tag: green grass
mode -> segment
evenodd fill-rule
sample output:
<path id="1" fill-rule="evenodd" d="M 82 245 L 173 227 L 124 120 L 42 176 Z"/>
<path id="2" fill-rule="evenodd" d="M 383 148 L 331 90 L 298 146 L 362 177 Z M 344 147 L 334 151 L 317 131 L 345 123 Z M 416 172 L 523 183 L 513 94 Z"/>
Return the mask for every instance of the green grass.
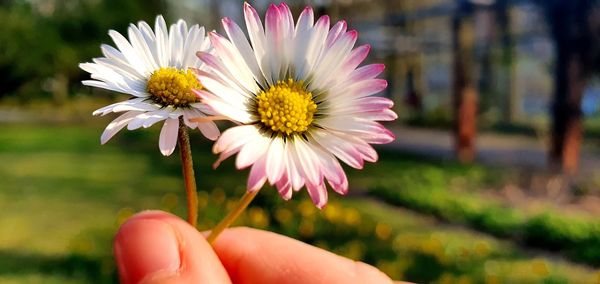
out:
<path id="1" fill-rule="evenodd" d="M 471 166 L 461 166 L 452 162 L 443 163 L 430 161 L 417 164 L 411 158 L 392 164 L 382 160 L 381 171 L 376 171 L 363 181 L 370 194 L 390 203 L 412 209 L 426 214 L 430 214 L 453 223 L 464 224 L 476 229 L 498 236 L 512 239 L 518 242 L 552 251 L 560 251 L 572 259 L 596 266 L 600 265 L 600 223 L 591 216 L 564 212 L 558 207 L 550 203 L 534 210 L 522 205 L 512 205 L 490 196 L 490 192 L 482 191 L 481 188 L 490 188 L 502 180 L 502 170 Z"/>
<path id="2" fill-rule="evenodd" d="M 158 128 L 120 133 L 105 146 L 98 145 L 103 125 L 76 126 L 0 125 L 0 243 L 0 283 L 104 283 L 116 281 L 111 252 L 111 238 L 121 222 L 135 212 L 146 209 L 162 209 L 183 216 L 185 203 L 178 156 L 162 157 L 157 148 Z M 513 244 L 468 230 L 439 224 L 435 219 L 377 203 L 361 197 L 341 197 L 332 193 L 329 206 L 323 211 L 317 210 L 310 202 L 305 191 L 298 193 L 291 202 L 281 201 L 275 190 L 265 188 L 238 224 L 273 230 L 328 249 L 334 252 L 375 265 L 393 277 L 414 281 L 448 283 L 463 281 L 479 282 L 490 281 L 529 283 L 544 281 L 551 283 L 580 283 L 596 280 L 596 272 L 581 266 L 525 252 Z M 210 152 L 210 145 L 195 133 L 192 139 L 200 192 L 200 228 L 207 229 L 214 225 L 243 193 L 247 172 L 234 171 L 233 161 L 227 161 L 216 171 L 209 167 L 216 158 Z M 425 170 L 432 162 L 408 156 L 384 153 L 380 164 L 368 165 L 364 171 L 348 170 L 353 193 L 372 187 L 378 180 L 405 175 L 403 167 L 419 168 L 434 176 L 440 173 Z M 476 169 L 466 183 L 488 178 Z M 448 174 L 474 170 L 453 166 L 446 169 Z M 406 182 L 406 190 L 411 190 L 410 182 Z"/>

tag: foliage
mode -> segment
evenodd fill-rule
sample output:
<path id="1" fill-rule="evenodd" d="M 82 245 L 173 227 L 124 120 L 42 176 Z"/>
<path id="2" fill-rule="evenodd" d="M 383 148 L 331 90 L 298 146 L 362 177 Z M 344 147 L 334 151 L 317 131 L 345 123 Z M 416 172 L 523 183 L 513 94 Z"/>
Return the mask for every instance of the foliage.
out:
<path id="1" fill-rule="evenodd" d="M 77 1 L 35 1 L 13 0 L 0 5 L 0 16 L 3 20 L 0 30 L 0 71 L 3 75 L 0 79 L 0 97 L 17 94 L 21 100 L 30 100 L 34 96 L 54 95 L 56 99 L 64 99 L 68 94 L 71 83 L 85 78 L 78 68 L 78 64 L 100 55 L 99 45 L 103 42 L 108 42 L 107 30 L 114 29 L 123 32 L 129 23 L 144 20 L 152 22 L 155 16 L 165 9 L 164 0 L 152 0 L 120 1 L 116 0 L 96 1 L 89 0 Z"/>
<path id="2" fill-rule="evenodd" d="M 506 237 L 535 246 L 555 251 L 564 251 L 570 258 L 594 265 L 600 265 L 600 222 L 596 221 L 584 216 L 566 214 L 555 209 L 549 208 L 539 211 L 531 212 L 509 206 L 476 190 L 484 186 L 485 175 L 498 175 L 497 169 L 486 171 L 480 168 L 465 169 L 461 172 L 449 173 L 444 166 L 429 165 L 418 167 L 409 167 L 398 169 L 403 175 L 389 178 L 370 187 L 369 192 L 391 203 L 432 215 L 456 223 L 466 224 L 476 229 L 502 237 Z M 470 181 L 475 184 L 470 186 L 460 181 Z"/>

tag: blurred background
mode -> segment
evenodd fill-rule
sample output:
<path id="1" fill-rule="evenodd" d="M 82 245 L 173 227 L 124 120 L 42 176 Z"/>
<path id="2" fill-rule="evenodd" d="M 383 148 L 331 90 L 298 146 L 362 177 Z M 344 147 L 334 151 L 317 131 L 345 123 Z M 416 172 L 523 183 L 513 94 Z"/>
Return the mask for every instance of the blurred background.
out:
<path id="1" fill-rule="evenodd" d="M 393 278 L 423 283 L 600 283 L 600 203 L 600 77 L 600 4 L 594 0 L 317 0 L 313 1 L 288 1 L 296 17 L 305 4 L 312 5 L 318 15 L 329 14 L 334 21 L 345 19 L 351 29 L 359 30 L 359 44 L 370 43 L 373 48 L 367 62 L 385 62 L 389 87 L 383 95 L 394 99 L 399 121 L 386 125 L 397 134 L 397 142 L 378 148 L 381 162 L 367 165 L 363 171 L 347 169 L 351 189 L 348 197 L 331 194 L 327 209 L 317 211 L 304 191 L 285 203 L 272 188 L 265 188 L 237 224 L 275 231 L 376 266 Z M 0 283 L 116 283 L 115 267 L 112 259 L 111 240 L 118 226 L 129 216 L 144 209 L 161 209 L 185 216 L 185 201 L 178 154 L 163 158 L 157 148 L 159 127 L 120 133 L 105 146 L 99 145 L 99 136 L 112 117 L 92 118 L 91 111 L 127 96 L 81 86 L 80 81 L 89 78 L 77 65 L 100 56 L 100 43 L 112 43 L 106 32 L 112 28 L 124 34 L 129 23 L 143 20 L 153 23 L 156 14 L 164 14 L 169 23 L 181 18 L 221 32 L 219 20 L 225 14 L 243 26 L 242 2 L 238 0 L 0 0 Z M 199 185 L 200 229 L 209 229 L 224 216 L 243 193 L 247 172 L 236 171 L 231 160 L 215 171 L 209 167 L 217 159 L 210 152 L 210 144 L 196 132 L 191 136 Z M 263 16 L 269 0 L 250 1 Z"/>

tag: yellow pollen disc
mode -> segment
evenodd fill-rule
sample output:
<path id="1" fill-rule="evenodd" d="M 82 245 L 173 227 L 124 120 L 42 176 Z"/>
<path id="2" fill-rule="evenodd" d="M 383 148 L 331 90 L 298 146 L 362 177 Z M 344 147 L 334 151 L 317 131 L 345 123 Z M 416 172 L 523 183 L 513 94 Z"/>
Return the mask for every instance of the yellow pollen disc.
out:
<path id="1" fill-rule="evenodd" d="M 313 121 L 313 116 L 317 109 L 317 105 L 312 99 L 312 94 L 304 89 L 301 81 L 297 82 L 289 78 L 287 81 L 279 81 L 274 85 L 265 91 L 261 91 L 256 98 L 258 106 L 258 113 L 262 124 L 273 131 L 288 135 L 302 133 L 306 131 Z"/>
<path id="2" fill-rule="evenodd" d="M 168 67 L 164 67 L 155 71 L 148 80 L 146 89 L 154 102 L 163 106 L 184 107 L 190 106 L 188 104 L 199 102 L 199 99 L 192 93 L 192 89 L 201 89 L 202 85 L 198 81 L 191 70 L 179 70 L 175 68 Z"/>

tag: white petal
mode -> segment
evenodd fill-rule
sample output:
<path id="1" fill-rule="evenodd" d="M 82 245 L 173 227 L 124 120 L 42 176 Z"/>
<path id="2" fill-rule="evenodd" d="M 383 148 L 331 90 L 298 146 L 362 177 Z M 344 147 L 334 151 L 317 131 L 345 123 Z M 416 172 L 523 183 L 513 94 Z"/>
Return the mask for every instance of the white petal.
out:
<path id="1" fill-rule="evenodd" d="M 183 112 L 183 116 L 182 114 L 183 120 L 185 125 L 190 128 L 193 129 L 197 128 L 199 123 L 190 121 L 191 118 L 200 117 L 205 117 L 205 116 L 197 111 L 198 110 L 193 109 L 189 108 L 191 109 L 185 109 Z"/>
<path id="2" fill-rule="evenodd" d="M 265 34 L 262 23 L 255 9 L 251 5 L 246 2 L 244 5 L 244 13 L 246 25 L 255 56 L 263 74 L 263 76 L 269 84 L 273 84 L 272 78 L 268 64 L 268 60 L 263 60 L 266 54 L 266 41 Z"/>
<path id="3" fill-rule="evenodd" d="M 134 111 L 130 111 L 118 117 L 110 123 L 109 124 L 104 131 L 101 136 L 101 144 L 104 144 L 109 140 L 118 132 L 124 127 L 136 116 L 142 112 Z"/>
<path id="4" fill-rule="evenodd" d="M 185 43 L 184 51 L 185 53 L 182 63 L 184 67 L 200 67 L 199 61 L 196 55 L 196 51 L 207 51 L 211 48 L 210 43 L 205 36 L 205 31 L 204 27 L 200 27 L 197 25 L 193 25 L 189 31 Z M 209 45 L 205 45 L 206 42 Z"/>
<path id="5" fill-rule="evenodd" d="M 198 128 L 204 136 L 208 139 L 212 141 L 214 141 L 219 137 L 220 133 L 220 132 L 217 126 L 212 122 L 208 122 L 206 123 L 200 123 L 198 124 Z"/>
<path id="6" fill-rule="evenodd" d="M 103 82 L 107 89 L 115 89 L 121 92 L 130 94 L 135 96 L 142 97 L 147 96 L 145 89 L 145 79 L 141 79 L 128 76 L 132 75 L 119 68 L 115 68 L 101 59 L 95 59 L 96 63 L 85 63 L 79 64 L 79 67 L 85 71 L 89 72 L 91 74 L 91 78 Z"/>
<path id="7" fill-rule="evenodd" d="M 254 54 L 252 48 L 249 43 L 240 27 L 233 21 L 226 17 L 222 19 L 223 26 L 228 36 L 232 43 L 236 48 L 239 52 L 241 56 L 244 60 L 246 64 L 251 71 L 253 75 L 255 80 L 264 87 L 266 87 L 264 78 L 261 72 Z"/>
<path id="8" fill-rule="evenodd" d="M 266 137 L 258 132 L 255 133 L 245 144 L 241 149 L 238 154 L 236 160 L 236 169 L 243 169 L 249 166 L 254 163 L 265 154 L 271 143 L 271 139 Z"/>
<path id="9" fill-rule="evenodd" d="M 220 154 L 217 160 L 212 164 L 213 169 L 215 169 L 225 160 L 230 157 L 239 152 L 239 151 L 243 145 L 239 145 L 239 146 L 234 148 L 230 148 L 220 153 Z"/>
<path id="10" fill-rule="evenodd" d="M 306 66 L 302 69 L 298 71 L 299 76 L 306 77 L 312 70 L 317 63 L 320 58 L 328 32 L 329 26 L 329 16 L 321 16 L 313 28 L 312 33 L 306 52 Z"/>
<path id="11" fill-rule="evenodd" d="M 153 71 L 151 66 L 147 66 L 145 62 L 139 57 L 136 51 L 128 41 L 119 33 L 113 30 L 109 30 L 109 35 L 113 40 L 126 59 L 130 66 L 136 70 L 144 76 L 147 76 Z"/>
<path id="12" fill-rule="evenodd" d="M 289 7 L 286 3 L 282 2 L 278 5 L 278 7 L 281 17 L 281 22 L 283 26 L 283 33 L 286 35 L 292 35 L 294 32 L 294 21 L 293 16 Z"/>
<path id="13" fill-rule="evenodd" d="M 276 185 L 279 193 L 281 197 L 285 200 L 290 200 L 292 196 L 293 190 L 293 188 L 291 182 L 287 176 L 287 174 L 284 174 L 280 180 L 278 181 Z"/>
<path id="14" fill-rule="evenodd" d="M 316 141 L 309 141 L 312 149 L 320 160 L 319 162 L 320 170 L 328 181 L 329 183 L 335 191 L 341 194 L 345 194 L 348 189 L 348 184 L 347 179 L 343 170 L 339 163 L 331 153 L 327 153 Z"/>
<path id="15" fill-rule="evenodd" d="M 298 19 L 295 32 L 294 43 L 294 55 L 292 59 L 294 66 L 296 70 L 296 79 L 300 79 L 305 77 L 307 68 L 306 67 L 307 62 L 306 55 L 307 48 L 311 38 L 312 34 L 312 29 L 314 21 L 314 17 L 312 8 L 306 7 L 301 14 Z"/>
<path id="16" fill-rule="evenodd" d="M 306 177 L 308 182 L 315 184 L 319 184 L 322 179 L 322 174 L 319 170 L 318 159 L 315 154 L 305 142 L 301 139 L 296 139 L 288 145 L 292 145 L 295 150 L 296 158 L 299 163 L 295 164 L 300 172 L 302 172 L 304 177 Z"/>
<path id="17" fill-rule="evenodd" d="M 285 78 L 280 77 L 281 72 L 286 71 L 281 69 L 284 65 L 283 54 L 283 49 L 282 45 L 284 40 L 284 22 L 280 12 L 277 6 L 272 3 L 267 10 L 265 18 L 266 53 L 268 56 L 264 57 L 263 60 L 268 61 L 267 67 L 270 68 L 270 73 L 274 82 Z"/>
<path id="18" fill-rule="evenodd" d="M 111 46 L 106 44 L 102 44 L 101 46 L 101 50 L 104 56 L 109 59 L 113 60 L 120 63 L 124 65 L 129 65 L 126 58 L 125 57 L 120 51 L 115 48 Z"/>
<path id="19" fill-rule="evenodd" d="M 385 68 L 385 64 L 369 64 L 356 69 L 350 74 L 347 80 L 348 82 L 352 82 L 370 79 L 372 79 L 376 77 L 383 72 Z"/>
<path id="20" fill-rule="evenodd" d="M 380 111 L 392 108 L 395 102 L 387 98 L 375 96 L 370 96 L 362 98 L 350 100 L 342 100 L 336 101 L 336 104 L 332 104 L 331 108 L 332 112 L 330 113 L 348 113 L 360 111 Z"/>
<path id="21" fill-rule="evenodd" d="M 328 34 L 325 45 L 326 45 L 326 48 L 330 48 L 335 42 L 339 37 L 341 35 L 345 33 L 346 31 L 347 26 L 346 22 L 342 20 L 343 21 L 338 21 L 331 29 Z"/>
<path id="22" fill-rule="evenodd" d="M 140 31 L 145 41 L 148 48 L 152 55 L 152 57 L 156 65 L 158 68 L 159 60 L 157 48 L 156 41 L 156 37 L 150 26 L 145 22 L 144 21 L 140 21 L 139 23 L 138 21 L 138 28 Z"/>
<path id="23" fill-rule="evenodd" d="M 243 88 L 249 92 L 256 93 L 258 89 L 254 76 L 242 56 L 232 44 L 232 43 L 216 33 L 212 32 L 209 33 L 210 39 L 215 48 L 215 52 L 218 54 L 220 59 L 227 68 L 231 74 L 232 73 Z"/>
<path id="24" fill-rule="evenodd" d="M 159 121 L 166 120 L 169 116 L 169 111 L 164 109 L 160 109 L 155 111 L 147 112 L 142 113 L 135 117 L 128 125 L 128 130 L 133 130 L 137 129 L 141 127 L 147 128 Z"/>
<path id="25" fill-rule="evenodd" d="M 362 45 L 352 50 L 348 56 L 344 59 L 344 63 L 341 65 L 336 73 L 336 78 L 337 76 L 336 82 L 345 81 L 350 73 L 354 71 L 359 64 L 366 58 L 370 51 L 371 47 L 370 45 Z"/>
<path id="26" fill-rule="evenodd" d="M 201 103 L 194 103 L 190 104 L 190 106 L 195 109 L 203 115 L 197 115 L 200 117 L 214 115 L 218 115 L 218 114 L 214 112 L 214 110 L 205 104 Z"/>
<path id="27" fill-rule="evenodd" d="M 286 144 L 286 152 L 285 150 L 286 157 L 286 161 L 287 175 L 291 182 L 294 191 L 298 191 L 304 186 L 305 182 L 304 178 L 298 169 L 300 162 L 296 157 L 295 148 L 291 145 L 287 143 Z"/>
<path id="28" fill-rule="evenodd" d="M 148 66 L 149 70 L 154 70 L 159 69 L 155 61 L 154 57 L 147 44 L 147 43 L 142 34 L 136 26 L 131 23 L 128 29 L 128 36 L 130 40 L 134 50 L 136 50 L 139 58 L 144 61 L 145 66 Z"/>
<path id="29" fill-rule="evenodd" d="M 272 141 L 267 154 L 266 168 L 267 168 L 268 179 L 271 184 L 273 184 L 278 181 L 286 170 L 285 166 L 286 164 L 285 146 L 283 140 L 280 138 L 276 138 L 272 140 Z"/>
<path id="30" fill-rule="evenodd" d="M 248 113 L 245 107 L 231 105 L 236 102 L 231 101 L 227 102 L 222 99 L 217 97 L 210 93 L 201 90 L 195 92 L 202 100 L 203 103 L 211 107 L 215 111 L 220 114 L 224 115 L 233 120 L 242 123 L 248 123 L 252 122 L 252 114 Z"/>
<path id="31" fill-rule="evenodd" d="M 321 209 L 326 205 L 328 198 L 327 190 L 324 184 L 317 184 L 307 183 L 306 186 L 307 186 L 307 190 L 311 199 L 316 206 L 320 209 Z"/>
<path id="32" fill-rule="evenodd" d="M 168 156 L 172 154 L 176 146 L 177 142 L 179 123 L 178 119 L 167 119 L 164 124 L 161 130 L 159 140 L 159 147 L 161 152 L 164 156 Z"/>
<path id="33" fill-rule="evenodd" d="M 140 80 L 144 80 L 146 78 L 135 69 L 131 67 L 127 60 L 120 51 L 109 45 L 103 44 L 102 43 L 101 48 L 102 52 L 106 60 L 112 61 L 114 65 L 117 65 L 129 73 L 134 77 Z"/>
<path id="34" fill-rule="evenodd" d="M 339 37 L 339 39 L 327 51 L 320 60 L 312 75 L 314 75 L 314 80 L 310 86 L 313 89 L 322 89 L 333 82 L 337 74 L 337 70 L 343 62 L 343 59 L 347 58 L 357 39 L 357 31 L 351 31 Z"/>
<path id="35" fill-rule="evenodd" d="M 372 144 L 384 144 L 392 142 L 395 138 L 395 135 L 389 130 L 384 127 L 381 123 L 357 117 L 328 117 L 320 120 L 319 122 L 322 127 L 355 136 L 362 139 L 366 142 Z"/>
<path id="36" fill-rule="evenodd" d="M 360 118 L 369 120 L 380 121 L 392 121 L 397 119 L 398 117 L 396 113 L 390 109 L 386 109 L 381 111 L 361 112 L 354 113 L 354 116 Z"/>
<path id="37" fill-rule="evenodd" d="M 214 95 L 234 104 L 236 103 L 245 109 L 245 103 L 246 99 L 254 99 L 255 95 L 253 92 L 248 91 L 229 69 L 223 65 L 220 59 L 211 54 L 203 52 L 198 52 L 198 57 L 205 65 L 206 71 L 198 69 L 194 69 L 194 72 L 198 81 L 203 85 L 203 88 L 213 93 Z M 256 90 L 261 89 L 256 82 L 254 83 Z"/>
<path id="38" fill-rule="evenodd" d="M 183 43 L 184 38 L 187 33 L 187 28 L 185 23 L 183 20 L 179 20 L 176 24 L 171 24 L 169 31 L 169 45 L 171 50 L 170 55 L 169 65 L 174 67 L 178 69 L 183 69 L 182 62 L 183 53 L 184 41 Z"/>
<path id="39" fill-rule="evenodd" d="M 120 76 L 119 80 L 122 80 L 127 85 L 134 89 L 144 92 L 146 87 L 146 78 L 142 77 L 133 69 L 128 65 L 123 64 L 107 58 L 94 58 L 93 61 L 97 64 L 96 67 L 104 67 L 106 71 L 110 72 L 112 71 Z M 96 68 L 92 73 L 103 72 L 101 68 Z"/>
<path id="40" fill-rule="evenodd" d="M 327 117 L 320 120 L 319 124 L 325 128 L 329 129 L 333 129 L 341 132 L 348 133 L 359 133 L 374 134 L 384 132 L 385 128 L 380 123 L 360 118 L 354 117 L 344 116 L 339 117 Z"/>
<path id="41" fill-rule="evenodd" d="M 128 87 L 121 87 L 116 85 L 101 81 L 93 80 L 85 80 L 81 82 L 83 85 L 100 88 L 117 92 L 134 95 L 134 96 L 139 97 L 147 97 L 147 94 L 143 94 L 138 92 L 135 90 Z"/>
<path id="42" fill-rule="evenodd" d="M 138 111 L 152 111 L 158 108 L 153 105 L 149 104 L 145 102 L 146 98 L 136 98 L 130 100 L 119 102 L 99 109 L 93 112 L 93 115 L 105 115 L 112 112 L 119 112 L 135 110 Z"/>
<path id="43" fill-rule="evenodd" d="M 223 132 L 219 139 L 214 143 L 212 151 L 216 154 L 225 151 L 229 149 L 240 147 L 245 144 L 248 140 L 258 134 L 256 126 L 250 125 L 243 125 L 230 128 Z"/>
<path id="44" fill-rule="evenodd" d="M 338 158 L 350 166 L 357 169 L 362 169 L 364 164 L 363 160 L 359 151 L 354 148 L 351 144 L 345 141 L 333 133 L 328 133 L 321 130 L 311 131 L 311 137 L 315 139 L 315 141 L 328 151 L 333 154 Z"/>
<path id="45" fill-rule="evenodd" d="M 247 183 L 247 191 L 251 192 L 259 190 L 263 186 L 267 179 L 266 171 L 265 167 L 266 161 L 265 163 L 266 158 L 262 157 L 255 162 L 250 171 Z"/>
<path id="46" fill-rule="evenodd" d="M 142 126 L 144 128 L 148 128 L 157 122 L 167 119 L 169 116 L 169 111 L 165 109 L 163 109 L 156 111 L 152 112 L 148 112 L 148 118 L 143 121 Z"/>
<path id="47" fill-rule="evenodd" d="M 166 24 L 164 18 L 161 16 L 157 16 L 155 23 L 156 43 L 157 51 L 159 60 L 158 63 L 161 67 L 169 67 L 170 52 L 170 48 L 168 42 L 168 33 Z"/>

